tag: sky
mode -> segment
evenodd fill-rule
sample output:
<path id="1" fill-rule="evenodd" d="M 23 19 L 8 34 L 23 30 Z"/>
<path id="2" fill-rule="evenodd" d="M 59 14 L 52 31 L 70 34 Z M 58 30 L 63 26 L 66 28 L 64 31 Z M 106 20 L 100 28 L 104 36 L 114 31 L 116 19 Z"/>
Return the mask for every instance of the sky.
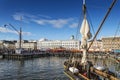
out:
<path id="1" fill-rule="evenodd" d="M 18 33 L 8 24 L 10 24 L 16 28 L 19 32 L 20 26 L 22 29 L 22 39 L 27 40 L 38 40 L 42 38 L 46 38 L 50 40 L 67 40 L 72 36 L 70 35 L 74 35 L 76 39 L 80 39 L 81 37 L 79 30 L 83 17 L 82 4 L 83 4 L 82 0 L 0 0 L 0 40 L 18 40 L 19 38 Z M 87 12 L 87 18 L 89 22 L 91 31 L 93 35 L 93 37 L 98 28 L 101 22 L 107 11 L 113 0 L 86 0 Z M 117 0 L 117 2 L 113 8 L 107 19 L 104 24 L 100 32 L 97 37 L 99 40 L 101 37 L 114 36 L 116 35 L 120 36 L 120 29 L 117 28 L 120 26 L 120 0 Z M 116 30 L 118 31 L 116 34 Z M 3 26 L 6 25 L 8 26 Z"/>

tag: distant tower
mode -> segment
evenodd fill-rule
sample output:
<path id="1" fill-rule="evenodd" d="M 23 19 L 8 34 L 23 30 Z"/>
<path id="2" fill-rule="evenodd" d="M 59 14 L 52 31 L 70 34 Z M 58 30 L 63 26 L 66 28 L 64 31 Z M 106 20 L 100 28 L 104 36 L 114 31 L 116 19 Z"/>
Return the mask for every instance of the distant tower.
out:
<path id="1" fill-rule="evenodd" d="M 70 38 L 70 40 L 74 40 L 74 36 L 73 34 Z"/>

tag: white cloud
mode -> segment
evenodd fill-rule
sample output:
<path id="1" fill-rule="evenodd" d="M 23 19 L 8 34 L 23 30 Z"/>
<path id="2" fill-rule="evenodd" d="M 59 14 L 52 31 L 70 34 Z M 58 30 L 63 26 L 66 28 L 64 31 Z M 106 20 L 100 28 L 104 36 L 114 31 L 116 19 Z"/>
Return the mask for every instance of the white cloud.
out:
<path id="1" fill-rule="evenodd" d="M 59 19 L 57 20 L 49 20 L 48 23 L 53 25 L 54 27 L 59 28 L 63 27 L 64 25 L 68 24 L 68 22 L 72 19 Z"/>
<path id="2" fill-rule="evenodd" d="M 16 20 L 20 21 L 22 17 L 23 20 L 24 18 L 24 14 L 20 13 L 17 13 L 13 15 L 13 18 Z"/>
<path id="3" fill-rule="evenodd" d="M 20 15 L 13 15 L 13 18 L 16 20 L 20 20 Z"/>
<path id="4" fill-rule="evenodd" d="M 51 19 L 51 17 L 49 16 L 39 14 L 38 16 L 42 17 L 43 18 Z"/>
<path id="5" fill-rule="evenodd" d="M 14 20 L 21 21 L 26 22 L 24 23 L 29 23 L 30 22 L 30 18 L 33 18 L 34 16 L 28 14 L 20 13 L 14 13 L 16 14 L 12 15 L 14 19 Z"/>
<path id="6" fill-rule="evenodd" d="M 17 13 L 19 12 L 15 13 L 16 14 L 12 15 L 15 20 L 20 21 L 21 21 L 21 17 L 23 22 L 27 22 L 27 23 L 35 19 L 43 18 L 47 19 L 45 18 L 50 19 L 51 17 L 45 15 L 37 14 L 39 15 L 34 15 L 26 13 L 20 12 L 22 13 Z"/>
<path id="7" fill-rule="evenodd" d="M 74 23 L 70 25 L 70 28 L 76 28 L 78 25 L 78 23 Z"/>
<path id="8" fill-rule="evenodd" d="M 46 20 L 32 20 L 35 22 L 41 25 L 45 25 Z"/>
<path id="9" fill-rule="evenodd" d="M 34 22 L 41 25 L 50 25 L 56 28 L 61 28 L 65 26 L 67 26 L 71 28 L 76 28 L 78 24 L 76 22 L 75 18 L 62 18 L 54 19 L 49 16 L 39 14 L 37 15 L 33 15 L 26 13 L 15 13 L 13 16 L 14 19 L 20 21 L 21 15 L 22 17 L 22 21 L 27 23 L 32 22 Z"/>
<path id="10" fill-rule="evenodd" d="M 17 34 L 18 33 L 7 28 L 1 27 L 0 28 L 0 32 L 7 33 L 13 33 Z"/>
<path id="11" fill-rule="evenodd" d="M 31 36 L 34 35 L 30 32 L 22 32 L 23 35 Z"/>
<path id="12" fill-rule="evenodd" d="M 68 24 L 72 21 L 73 21 L 73 18 L 70 18 L 66 19 L 43 19 L 35 20 L 33 21 L 41 25 L 49 24 L 56 28 L 61 28 Z"/>
<path id="13" fill-rule="evenodd" d="M 17 32 L 9 29 L 8 28 L 0 27 L 0 32 L 4 33 L 8 33 L 19 34 Z M 34 35 L 30 32 L 22 32 L 23 35 L 29 36 Z"/>

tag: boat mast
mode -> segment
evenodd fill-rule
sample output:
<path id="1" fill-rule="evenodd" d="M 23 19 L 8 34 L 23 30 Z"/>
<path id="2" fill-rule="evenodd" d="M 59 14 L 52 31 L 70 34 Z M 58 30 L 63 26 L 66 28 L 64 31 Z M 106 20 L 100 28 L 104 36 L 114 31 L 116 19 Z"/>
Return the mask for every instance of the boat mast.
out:
<path id="1" fill-rule="evenodd" d="M 85 0 L 83 0 L 83 8 L 84 18 L 86 18 L 86 9 Z"/>
<path id="2" fill-rule="evenodd" d="M 87 52 L 86 54 L 87 50 L 87 40 L 85 38 L 85 42 L 86 42 L 84 49 L 83 47 L 83 55 L 81 63 L 84 63 L 84 66 L 87 60 L 86 58 L 87 56 Z M 85 0 L 83 0 L 83 11 L 84 19 L 86 19 L 86 9 Z M 84 25 L 84 27 L 86 23 L 85 21 Z"/>
<path id="3" fill-rule="evenodd" d="M 81 47 L 83 51 L 83 56 L 81 62 L 81 63 L 86 64 L 87 60 L 87 42 L 92 36 L 91 32 L 90 31 L 90 27 L 86 17 L 86 9 L 85 0 L 83 0 L 83 9 L 84 17 L 83 22 L 82 22 L 80 31 L 81 35 Z"/>
<path id="4" fill-rule="evenodd" d="M 81 45 L 83 50 L 83 54 L 82 58 L 81 63 L 85 64 L 87 60 L 86 58 L 87 56 L 87 52 L 86 54 L 87 50 L 87 40 L 85 38 L 85 27 L 87 22 L 86 21 L 86 9 L 85 0 L 83 0 L 83 11 L 84 17 L 83 22 L 81 28 L 83 29 L 79 32 L 82 32 L 83 30 L 83 33 L 81 33 L 82 35 Z M 82 28 L 82 27 L 83 27 L 84 28 Z M 83 45 L 82 46 L 82 44 L 83 44 Z"/>

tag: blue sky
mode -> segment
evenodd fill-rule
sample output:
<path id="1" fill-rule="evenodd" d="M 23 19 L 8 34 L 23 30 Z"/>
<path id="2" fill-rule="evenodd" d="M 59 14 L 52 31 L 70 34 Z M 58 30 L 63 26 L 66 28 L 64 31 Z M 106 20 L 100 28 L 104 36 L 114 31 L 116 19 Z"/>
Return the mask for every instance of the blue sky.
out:
<path id="1" fill-rule="evenodd" d="M 77 32 L 78 34 L 79 39 L 81 36 L 79 32 L 78 27 L 81 27 L 77 25 L 80 24 L 83 18 L 82 7 L 82 0 L 0 0 L 0 39 L 3 40 L 3 39 L 8 40 L 18 40 L 18 35 L 10 26 L 4 27 L 5 24 L 12 24 L 15 28 L 19 30 L 20 27 L 22 27 L 23 33 L 23 39 L 28 40 L 38 40 L 41 38 L 46 38 L 52 40 L 64 40 L 69 39 L 71 35 L 72 35 L 76 36 Z M 87 9 L 88 15 L 88 19 L 92 24 L 95 31 L 97 30 L 99 25 L 111 3 L 114 0 L 86 0 Z M 98 38 L 101 38 L 103 36 L 114 36 L 115 33 L 118 26 L 120 26 L 120 17 L 119 19 L 120 13 L 120 0 L 118 0 L 116 4 L 111 12 L 98 36 Z M 119 36 L 120 34 L 120 30 L 117 34 Z M 20 19 L 21 15 L 22 17 L 22 22 Z M 94 34 L 91 28 L 93 36 Z"/>

